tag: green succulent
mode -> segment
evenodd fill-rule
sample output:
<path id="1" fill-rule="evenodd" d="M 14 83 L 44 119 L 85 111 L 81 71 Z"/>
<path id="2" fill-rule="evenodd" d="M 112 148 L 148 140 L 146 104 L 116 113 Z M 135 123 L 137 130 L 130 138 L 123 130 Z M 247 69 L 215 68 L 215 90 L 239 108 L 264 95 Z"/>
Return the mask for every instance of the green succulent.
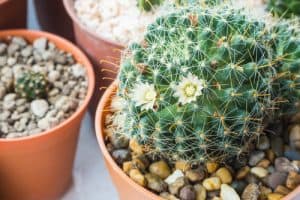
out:
<path id="1" fill-rule="evenodd" d="M 30 71 L 23 73 L 20 77 L 19 76 L 15 82 L 15 92 L 21 96 L 29 100 L 33 100 L 38 98 L 42 98 L 47 96 L 48 88 L 48 82 L 43 74 Z"/>
<path id="2" fill-rule="evenodd" d="M 295 105 L 299 98 L 299 86 L 300 38 L 297 32 L 283 23 L 270 29 L 262 22 L 250 19 L 240 11 L 224 8 L 189 8 L 178 10 L 159 18 L 148 27 L 143 42 L 131 44 L 123 56 L 118 77 L 118 97 L 122 99 L 122 108 L 114 116 L 118 126 L 115 130 L 115 134 L 120 134 L 135 140 L 145 148 L 148 154 L 155 154 L 171 160 L 184 160 L 190 162 L 204 162 L 210 160 L 222 162 L 232 158 L 238 158 L 248 152 L 252 142 L 256 140 L 262 133 L 267 119 L 295 112 Z"/>
<path id="3" fill-rule="evenodd" d="M 269 10 L 275 15 L 281 17 L 289 18 L 293 16 L 300 16 L 300 0 L 268 0 L 267 5 L 268 3 L 268 10 Z"/>
<path id="4" fill-rule="evenodd" d="M 137 0 L 138 2 L 138 4 L 137 4 L 140 10 L 147 11 L 148 11 L 152 10 L 153 6 L 160 5 L 165 1 L 163 0 Z"/>

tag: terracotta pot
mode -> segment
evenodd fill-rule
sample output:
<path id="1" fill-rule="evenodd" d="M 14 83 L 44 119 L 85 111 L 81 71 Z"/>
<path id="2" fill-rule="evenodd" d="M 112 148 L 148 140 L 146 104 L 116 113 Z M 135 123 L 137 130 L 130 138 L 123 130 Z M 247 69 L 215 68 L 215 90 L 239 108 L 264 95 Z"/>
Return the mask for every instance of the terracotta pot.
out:
<path id="1" fill-rule="evenodd" d="M 121 52 L 124 48 L 122 45 L 113 42 L 103 38 L 97 35 L 82 24 L 76 15 L 74 8 L 74 0 L 64 0 L 64 5 L 73 22 L 73 27 L 75 36 L 75 40 L 77 44 L 89 57 L 93 63 L 96 76 L 96 89 L 94 93 L 93 98 L 91 102 L 90 110 L 95 113 L 98 102 L 104 91 L 99 89 L 108 87 L 115 77 L 116 77 L 120 60 Z"/>
<path id="2" fill-rule="evenodd" d="M 24 30 L 10 30 L 8 31 L 0 31 L 0 39 L 3 40 L 11 36 L 22 36 L 31 42 L 38 37 L 46 37 L 60 49 L 72 54 L 77 62 L 81 63 L 86 67 L 88 78 L 88 88 L 87 95 L 83 103 L 72 116 L 56 127 L 52 129 L 39 134 L 27 137 L 14 139 L 0 139 L 0 199 L 7 200 L 49 200 L 58 199 L 69 187 L 72 182 L 72 171 L 73 165 L 81 122 L 93 92 L 95 81 L 93 69 L 88 59 L 79 49 L 69 42 L 57 36 L 44 32 Z"/>
<path id="3" fill-rule="evenodd" d="M 27 0 L 0 0 L 0 29 L 20 28 L 26 28 L 27 14 Z"/>
<path id="4" fill-rule="evenodd" d="M 162 198 L 149 191 L 136 183 L 129 178 L 115 162 L 108 151 L 106 147 L 104 139 L 105 137 L 104 129 L 105 129 L 104 123 L 105 121 L 105 116 L 110 113 L 109 108 L 111 101 L 111 97 L 115 94 L 117 86 L 117 82 L 115 80 L 111 85 L 105 92 L 99 104 L 96 112 L 95 125 L 97 138 L 103 155 L 105 160 L 106 166 L 110 174 L 112 180 L 118 192 L 119 196 L 121 200 L 163 200 Z M 300 200 L 300 185 L 296 190 L 291 193 L 286 197 L 282 200 Z"/>
<path id="5" fill-rule="evenodd" d="M 35 8 L 36 8 L 37 18 L 42 29 L 49 32 L 57 34 L 71 41 L 74 41 L 74 36 L 71 17 L 70 18 L 65 9 L 62 0 L 34 0 Z"/>

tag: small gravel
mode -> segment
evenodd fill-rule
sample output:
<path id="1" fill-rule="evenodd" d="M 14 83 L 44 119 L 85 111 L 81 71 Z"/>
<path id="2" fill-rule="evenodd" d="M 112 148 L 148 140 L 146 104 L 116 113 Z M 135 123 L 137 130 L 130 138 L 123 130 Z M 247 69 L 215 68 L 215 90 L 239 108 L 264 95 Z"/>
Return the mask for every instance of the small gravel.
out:
<path id="1" fill-rule="evenodd" d="M 88 84 L 85 68 L 80 64 L 75 62 L 71 54 L 58 50 L 54 44 L 43 37 L 36 39 L 31 45 L 23 37 L 11 37 L 9 42 L 0 41 L 0 138 L 12 138 L 23 137 L 40 133 L 56 126 L 61 123 L 72 115 L 82 103 L 86 95 Z M 46 97 L 32 100 L 28 100 L 21 97 L 14 91 L 14 86 L 15 80 L 27 71 L 31 71 L 45 75 L 50 87 Z"/>

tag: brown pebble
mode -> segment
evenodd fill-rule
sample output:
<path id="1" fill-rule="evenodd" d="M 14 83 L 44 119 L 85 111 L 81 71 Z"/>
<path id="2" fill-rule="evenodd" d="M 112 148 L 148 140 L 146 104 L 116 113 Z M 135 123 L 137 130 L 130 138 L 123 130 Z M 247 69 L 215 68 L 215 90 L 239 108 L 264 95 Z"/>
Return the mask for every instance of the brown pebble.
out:
<path id="1" fill-rule="evenodd" d="M 184 172 L 190 169 L 190 164 L 189 164 L 185 161 L 183 161 L 179 160 L 181 161 L 176 161 L 175 166 L 175 168 Z"/>
<path id="2" fill-rule="evenodd" d="M 291 190 L 281 185 L 280 185 L 278 186 L 277 186 L 274 192 L 277 193 L 284 195 L 288 195 L 291 191 Z"/>
<path id="3" fill-rule="evenodd" d="M 217 170 L 219 165 L 217 164 L 219 163 L 212 162 L 208 162 L 207 161 L 206 166 L 208 173 L 212 174 L 213 173 Z"/>
<path id="4" fill-rule="evenodd" d="M 123 171 L 127 174 L 129 174 L 129 172 L 133 167 L 133 163 L 130 161 L 126 161 L 128 162 L 124 162 L 123 165 Z"/>
<path id="5" fill-rule="evenodd" d="M 297 172 L 291 171 L 291 173 L 290 171 L 287 179 L 286 182 L 286 187 L 292 190 L 293 190 L 298 186 L 300 185 L 300 176 Z"/>
<path id="6" fill-rule="evenodd" d="M 272 189 L 268 188 L 264 186 L 260 186 L 260 192 L 259 199 L 262 200 L 267 200 L 268 198 L 268 194 L 272 193 Z"/>
<path id="7" fill-rule="evenodd" d="M 241 168 L 238 172 L 236 176 L 236 179 L 241 180 L 239 179 L 244 179 L 248 174 L 250 172 L 250 168 L 248 166 L 244 166 L 246 167 Z"/>
<path id="8" fill-rule="evenodd" d="M 155 162 L 150 165 L 149 170 L 151 173 L 156 175 L 163 179 L 167 178 L 171 173 L 171 171 L 168 165 L 165 161 L 161 160 L 162 161 Z"/>
<path id="9" fill-rule="evenodd" d="M 139 145 L 137 141 L 133 139 L 131 139 L 129 143 L 129 146 L 133 153 L 137 154 L 138 155 L 142 155 L 144 153 L 143 149 L 141 145 Z"/>
<path id="10" fill-rule="evenodd" d="M 268 195 L 268 200 L 281 200 L 284 196 L 280 194 L 274 193 L 272 193 Z"/>
<path id="11" fill-rule="evenodd" d="M 252 183 L 250 184 L 244 189 L 241 199 L 244 200 L 257 200 L 260 194 L 259 186 L 256 184 Z"/>
<path id="12" fill-rule="evenodd" d="M 267 155 L 268 160 L 272 162 L 273 163 L 275 159 L 275 153 L 270 149 L 268 149 L 266 153 Z"/>
<path id="13" fill-rule="evenodd" d="M 230 184 L 232 181 L 232 176 L 228 169 L 224 167 L 223 167 L 219 169 L 218 169 L 216 173 L 216 176 L 220 178 L 222 183 L 225 184 Z"/>
<path id="14" fill-rule="evenodd" d="M 144 187 L 146 186 L 146 180 L 143 174 L 137 169 L 131 169 L 129 173 L 130 178 L 134 181 L 140 185 Z"/>
<path id="15" fill-rule="evenodd" d="M 192 187 L 194 186 L 188 185 L 184 186 L 180 191 L 179 196 L 181 200 L 196 200 L 196 193 L 194 188 Z"/>
<path id="16" fill-rule="evenodd" d="M 265 168 L 265 169 L 269 167 L 271 163 L 269 160 L 265 159 L 261 160 L 257 165 L 257 167 L 261 167 Z"/>
<path id="17" fill-rule="evenodd" d="M 200 170 L 187 170 L 185 174 L 189 181 L 194 182 L 198 182 L 204 179 L 205 177 L 205 172 L 201 172 Z"/>

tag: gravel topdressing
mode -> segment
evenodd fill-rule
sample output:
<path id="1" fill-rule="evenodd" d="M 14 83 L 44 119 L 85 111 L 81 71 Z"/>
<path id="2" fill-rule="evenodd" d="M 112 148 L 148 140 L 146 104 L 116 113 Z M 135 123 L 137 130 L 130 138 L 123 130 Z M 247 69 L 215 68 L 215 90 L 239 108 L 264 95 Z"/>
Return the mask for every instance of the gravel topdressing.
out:
<path id="1" fill-rule="evenodd" d="M 50 129 L 61 123 L 72 115 L 82 103 L 86 96 L 88 85 L 87 75 L 85 68 L 74 60 L 71 54 L 62 51 L 56 48 L 56 46 L 45 38 L 39 38 L 34 41 L 33 44 L 29 44 L 24 38 L 18 37 L 11 37 L 9 42 L 0 41 L 0 138 L 17 138 L 37 134 Z M 25 73 L 29 71 L 35 73 L 39 73 L 43 75 L 47 81 L 49 86 L 46 97 L 29 100 L 20 96 L 15 90 L 16 80 Z"/>

